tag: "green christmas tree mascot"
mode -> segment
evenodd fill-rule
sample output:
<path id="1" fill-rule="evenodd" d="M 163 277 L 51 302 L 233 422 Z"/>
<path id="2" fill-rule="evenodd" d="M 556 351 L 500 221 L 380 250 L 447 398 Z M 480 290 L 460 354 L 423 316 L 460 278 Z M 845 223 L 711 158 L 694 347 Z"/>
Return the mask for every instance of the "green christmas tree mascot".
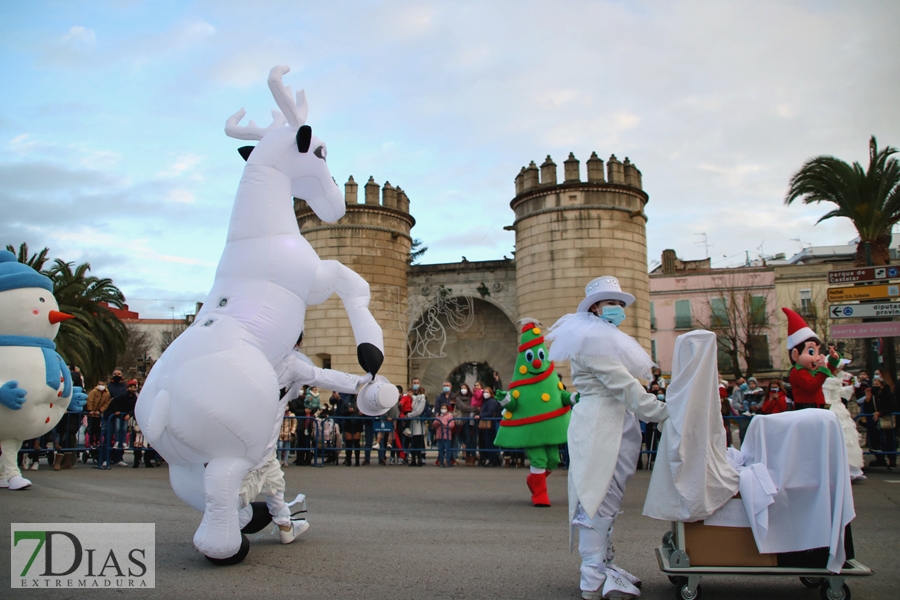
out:
<path id="1" fill-rule="evenodd" d="M 524 448 L 531 467 L 527 482 L 534 506 L 549 507 L 550 503 L 547 491 L 546 478 L 559 463 L 559 445 L 566 443 L 572 400 L 555 371 L 553 362 L 549 360 L 540 325 L 536 320 L 526 318 L 518 321 L 521 337 L 515 369 L 508 391 L 497 391 L 496 396 L 505 409 L 495 441 L 495 446 L 514 449 Z"/>

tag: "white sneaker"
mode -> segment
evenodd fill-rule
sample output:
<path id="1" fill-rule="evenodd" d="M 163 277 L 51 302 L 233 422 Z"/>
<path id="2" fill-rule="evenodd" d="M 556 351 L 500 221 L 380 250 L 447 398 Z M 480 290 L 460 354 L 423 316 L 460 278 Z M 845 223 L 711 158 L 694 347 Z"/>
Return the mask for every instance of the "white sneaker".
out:
<path id="1" fill-rule="evenodd" d="M 753 413 L 749 412 L 750 411 L 746 411 L 742 413 L 742 416 L 746 416 L 748 417 L 753 416 Z"/>
<path id="2" fill-rule="evenodd" d="M 10 490 L 18 490 L 25 489 L 31 486 L 32 482 L 20 476 L 14 476 L 8 480 L 7 485 Z"/>
<path id="3" fill-rule="evenodd" d="M 39 469 L 39 465 L 38 461 L 33 461 L 30 466 L 29 470 L 34 471 L 40 470 Z"/>
<path id="4" fill-rule="evenodd" d="M 124 461 L 120 461 L 115 464 L 118 466 L 123 467 L 127 467 L 128 465 Z"/>
<path id="5" fill-rule="evenodd" d="M 623 577 L 633 585 L 638 588 L 640 588 L 642 584 L 641 580 L 637 577 L 623 569 L 613 564 L 609 564 L 607 568 L 609 570 L 613 570 Z"/>
<path id="6" fill-rule="evenodd" d="M 602 597 L 605 599 L 632 599 L 640 596 L 640 590 L 630 583 L 626 578 L 619 574 L 619 570 L 607 569 L 606 574 L 606 578 L 602 590 Z"/>
<path id="7" fill-rule="evenodd" d="M 292 542 L 296 539 L 309 528 L 309 523 L 304 519 L 299 520 L 291 520 L 291 530 L 287 531 L 283 530 L 279 525 L 279 532 L 282 544 L 288 544 Z"/>
<path id="8" fill-rule="evenodd" d="M 378 443 L 374 443 L 372 447 L 373 450 L 377 450 L 380 449 L 380 445 Z"/>

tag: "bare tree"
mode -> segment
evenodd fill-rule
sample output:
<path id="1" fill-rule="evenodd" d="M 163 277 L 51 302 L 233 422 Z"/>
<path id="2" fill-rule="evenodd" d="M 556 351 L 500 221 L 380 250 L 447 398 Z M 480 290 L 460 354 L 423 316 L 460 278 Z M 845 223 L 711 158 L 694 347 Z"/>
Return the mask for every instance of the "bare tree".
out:
<path id="1" fill-rule="evenodd" d="M 704 309 L 696 321 L 699 327 L 716 333 L 720 355 L 719 371 L 731 371 L 735 378 L 752 376 L 754 372 L 771 368 L 768 346 L 768 336 L 776 323 L 774 305 L 774 288 L 755 285 L 751 274 L 736 272 L 713 276 L 714 288 L 704 297 Z M 731 360 L 725 361 L 725 356 Z"/>
<path id="2" fill-rule="evenodd" d="M 124 351 L 116 358 L 116 364 L 120 366 L 130 379 L 139 375 L 145 376 L 149 368 L 147 364 L 150 351 L 153 345 L 153 337 L 150 332 L 139 327 L 135 323 L 123 323 L 127 333 L 127 338 Z"/>
<path id="3" fill-rule="evenodd" d="M 161 332 L 159 347 L 160 353 L 161 355 L 177 337 L 187 329 L 190 324 L 190 320 L 186 318 L 180 321 L 173 321 L 169 328 Z"/>

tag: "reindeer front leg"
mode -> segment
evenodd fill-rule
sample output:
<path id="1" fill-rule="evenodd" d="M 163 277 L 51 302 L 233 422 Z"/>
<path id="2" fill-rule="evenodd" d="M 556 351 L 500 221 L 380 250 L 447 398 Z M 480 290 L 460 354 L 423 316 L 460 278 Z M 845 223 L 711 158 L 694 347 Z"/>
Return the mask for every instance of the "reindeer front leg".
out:
<path id="1" fill-rule="evenodd" d="M 362 277 L 338 261 L 324 260 L 317 271 L 315 280 L 308 297 L 308 305 L 323 304 L 335 291 L 341 299 L 350 321 L 357 346 L 357 353 L 360 366 L 374 377 L 382 365 L 384 358 L 384 347 L 382 330 L 368 310 L 370 296 L 369 285 Z"/>

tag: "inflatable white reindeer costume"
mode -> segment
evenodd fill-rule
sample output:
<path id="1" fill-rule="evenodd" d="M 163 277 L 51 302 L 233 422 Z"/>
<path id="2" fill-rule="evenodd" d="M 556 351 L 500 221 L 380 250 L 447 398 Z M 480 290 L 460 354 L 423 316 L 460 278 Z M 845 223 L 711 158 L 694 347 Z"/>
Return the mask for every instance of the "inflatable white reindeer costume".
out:
<path id="1" fill-rule="evenodd" d="M 194 538 L 195 547 L 211 559 L 239 562 L 249 549 L 239 516 L 241 483 L 250 472 L 263 468 L 272 455 L 283 413 L 278 390 L 306 382 L 346 393 L 360 393 L 361 407 L 372 404 L 371 413 L 386 410 L 397 401 L 397 391 L 382 378 L 372 381 L 383 360 L 383 333 L 368 310 L 369 287 L 361 277 L 337 261 L 322 261 L 300 233 L 294 212 L 292 197 L 303 198 L 322 221 L 333 222 L 345 215 L 345 201 L 326 164 L 326 147 L 306 124 L 307 104 L 302 90 L 294 103 L 290 88 L 281 84 L 288 67 L 273 67 L 267 81 L 281 112 L 273 110 L 273 123 L 267 128 L 237 126 L 246 111 L 242 109 L 226 121 L 226 134 L 234 138 L 260 140 L 256 148 L 241 150 L 247 162 L 234 203 L 226 242 L 212 289 L 194 323 L 169 347 L 151 371 L 134 412 L 148 440 L 169 463 L 171 487 L 181 499 L 205 514 Z M 315 369 L 292 350 L 303 328 L 306 306 L 326 301 L 335 291 L 342 299 L 357 341 L 359 362 L 368 375 L 361 377 Z"/>

